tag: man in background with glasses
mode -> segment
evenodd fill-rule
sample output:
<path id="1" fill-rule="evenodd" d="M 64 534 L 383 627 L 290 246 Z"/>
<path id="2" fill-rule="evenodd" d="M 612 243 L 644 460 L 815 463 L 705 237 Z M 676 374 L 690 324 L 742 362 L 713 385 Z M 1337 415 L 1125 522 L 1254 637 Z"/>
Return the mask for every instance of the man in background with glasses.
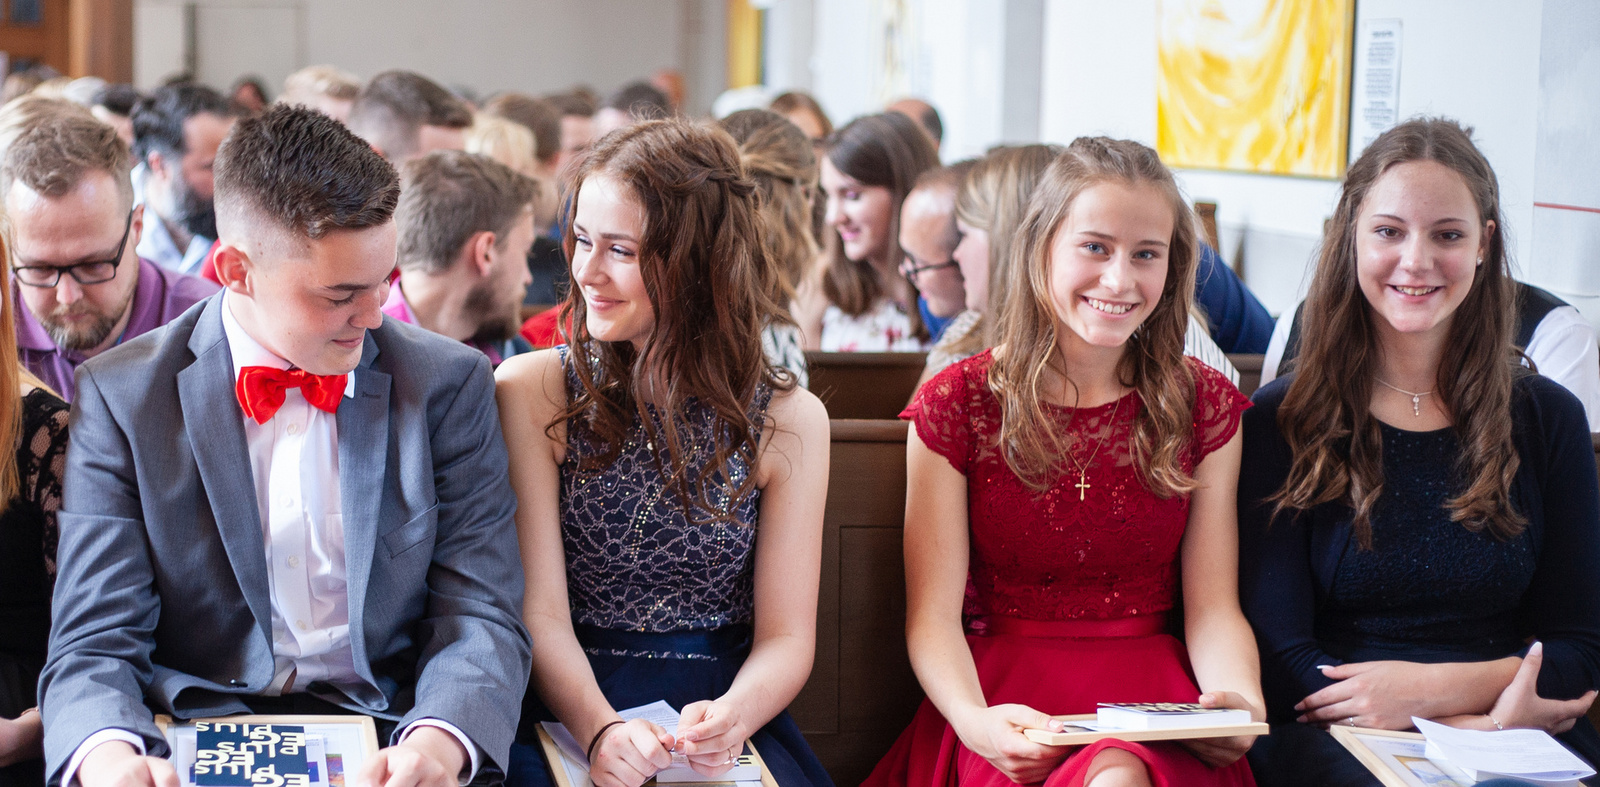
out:
<path id="1" fill-rule="evenodd" d="M 919 293 L 918 308 L 934 342 L 938 342 L 944 332 L 964 309 L 966 297 L 963 277 L 952 255 L 961 238 L 954 219 L 956 193 L 973 162 L 964 161 L 953 165 L 928 170 L 919 177 L 903 202 L 900 219 L 899 243 L 905 254 L 900 271 Z"/>
<path id="2" fill-rule="evenodd" d="M 74 394 L 74 371 L 80 363 L 122 342 L 163 325 L 218 289 L 214 283 L 165 269 L 135 254 L 144 224 L 144 206 L 134 206 L 130 150 L 111 127 L 98 121 L 85 109 L 64 101 L 29 97 L 0 109 L 0 141 L 9 140 L 0 153 L 0 190 L 10 225 L 9 263 L 17 302 L 13 306 L 19 356 L 24 365 L 70 402 Z"/>

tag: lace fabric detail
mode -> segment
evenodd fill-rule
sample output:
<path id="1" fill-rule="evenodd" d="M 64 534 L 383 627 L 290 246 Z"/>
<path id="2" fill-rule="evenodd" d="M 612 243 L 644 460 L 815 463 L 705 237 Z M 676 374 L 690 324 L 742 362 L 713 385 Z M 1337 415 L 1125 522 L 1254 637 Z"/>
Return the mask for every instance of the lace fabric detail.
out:
<path id="1" fill-rule="evenodd" d="M 659 451 L 647 440 L 643 423 L 636 418 L 614 463 L 588 472 L 579 468 L 583 458 L 604 453 L 605 446 L 580 417 L 567 421 L 567 452 L 560 469 L 560 509 L 570 605 L 575 623 L 611 629 L 654 632 L 715 628 L 753 621 L 754 551 L 761 494 L 759 488 L 733 506 L 733 520 L 703 524 L 691 523 L 675 490 L 666 487 L 660 469 L 667 461 L 664 445 Z M 713 412 L 690 399 L 685 419 L 678 424 L 680 444 L 690 448 L 689 477 L 705 477 L 715 450 L 716 428 Z M 580 389 L 571 354 L 562 346 L 568 396 L 575 397 Z M 722 471 L 737 485 L 753 470 L 736 458 Z M 764 416 L 772 391 L 762 385 L 752 406 L 753 414 Z M 712 492 L 713 505 L 727 506 L 726 491 Z M 696 519 L 707 518 L 708 512 L 697 510 Z"/>
<path id="2" fill-rule="evenodd" d="M 17 457 L 18 476 L 21 482 L 19 492 L 22 501 L 37 507 L 44 518 L 42 556 L 47 573 L 52 582 L 56 574 L 56 557 L 59 534 L 56 518 L 62 499 L 62 485 L 68 436 L 69 407 L 65 402 L 44 389 L 36 388 L 22 398 L 22 427 Z"/>
<path id="3" fill-rule="evenodd" d="M 997 444 L 1002 415 L 999 401 L 989 389 L 987 379 L 992 357 L 987 351 L 951 366 L 924 385 L 902 416 L 912 421 L 921 440 L 967 477 L 971 547 L 969 568 L 972 584 L 966 611 L 970 615 L 997 614 L 1036 620 L 1107 619 L 1162 612 L 1174 606 L 1178 549 L 1188 520 L 1188 497 L 1157 498 L 1144 487 L 1133 464 L 1131 430 L 1143 403 L 1135 392 L 1117 401 L 1090 408 L 1051 407 L 1068 447 L 1085 467 L 1084 489 L 1078 489 L 1079 471 L 1064 457 L 1066 469 L 1044 493 L 1032 491 L 1007 466 Z M 1233 437 L 1249 402 L 1221 374 L 1193 359 L 1187 359 L 1195 379 L 1194 436 L 1182 464 L 1187 472 Z"/>

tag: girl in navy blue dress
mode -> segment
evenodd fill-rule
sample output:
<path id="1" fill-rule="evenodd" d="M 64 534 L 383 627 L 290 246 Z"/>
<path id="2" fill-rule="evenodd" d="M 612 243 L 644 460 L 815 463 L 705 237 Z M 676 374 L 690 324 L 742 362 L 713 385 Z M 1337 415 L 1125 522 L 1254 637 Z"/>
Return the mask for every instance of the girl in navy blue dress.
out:
<path id="1" fill-rule="evenodd" d="M 533 675 L 508 778 L 518 786 L 550 783 L 534 730 L 539 721 L 560 720 L 589 752 L 592 779 L 598 787 L 637 787 L 682 754 L 702 774 L 721 774 L 748 739 L 784 786 L 832 784 L 784 709 L 804 685 L 813 660 L 829 423 L 822 403 L 762 354 L 761 329 L 783 311 L 771 301 L 776 268 L 763 249 L 755 186 L 743 173 L 735 143 L 726 133 L 707 125 L 671 120 L 644 123 L 607 135 L 592 152 L 574 181 L 575 207 L 566 237 L 573 290 L 561 322 L 574 326 L 566 346 L 509 360 L 497 373 L 499 402 L 519 505 L 517 517 L 527 581 L 524 618 L 534 638 Z M 664 699 L 683 714 L 676 736 L 644 720 L 622 721 L 616 711 Z"/>
<path id="2" fill-rule="evenodd" d="M 1600 683 L 1600 590 L 1593 573 L 1600 560 L 1600 492 L 1584 409 L 1572 393 L 1523 367 L 1511 341 L 1512 287 L 1494 173 L 1465 130 L 1448 120 L 1412 120 L 1380 135 L 1351 167 L 1326 236 L 1304 312 L 1303 349 L 1293 373 L 1260 389 L 1244 419 L 1244 455 L 1239 482 L 1242 604 L 1257 633 L 1272 734 L 1258 740 L 1250 756 L 1262 787 L 1375 787 L 1377 780 L 1324 731 L 1330 725 L 1409 730 L 1414 716 L 1481 731 L 1524 726 L 1553 732 L 1592 763 L 1600 763 L 1600 739 L 1584 717 Z"/>

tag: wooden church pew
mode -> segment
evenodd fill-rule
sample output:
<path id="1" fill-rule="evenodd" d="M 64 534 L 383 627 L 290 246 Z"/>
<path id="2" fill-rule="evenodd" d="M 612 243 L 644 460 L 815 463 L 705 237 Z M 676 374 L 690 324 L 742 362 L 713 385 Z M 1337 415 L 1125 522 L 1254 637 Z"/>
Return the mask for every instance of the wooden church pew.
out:
<path id="1" fill-rule="evenodd" d="M 916 352 L 850 353 L 808 351 L 806 355 L 810 377 L 810 390 L 822 400 L 832 419 L 895 419 L 910 399 L 925 365 L 926 353 Z"/>
<path id="2" fill-rule="evenodd" d="M 906 475 L 905 462 L 906 422 L 881 420 L 835 420 L 831 422 L 832 443 L 829 492 L 826 500 L 816 659 L 809 681 L 789 709 L 836 784 L 859 785 L 908 723 L 923 695 L 909 665 L 904 636 L 905 596 L 902 538 Z"/>
<path id="3" fill-rule="evenodd" d="M 1227 355 L 1229 361 L 1238 370 L 1240 377 L 1238 385 L 1240 391 L 1248 397 L 1260 386 L 1264 356 L 1260 354 L 1235 354 L 1231 353 Z"/>
<path id="4" fill-rule="evenodd" d="M 860 783 L 908 723 L 922 697 L 907 657 L 904 635 L 905 598 L 902 544 L 905 483 L 904 447 L 908 428 L 906 422 L 883 420 L 832 420 L 832 443 L 829 493 L 826 504 L 816 658 L 810 679 L 789 709 L 834 780 L 841 785 Z M 1590 721 L 1600 727 L 1599 703 L 1589 712 Z M 1590 437 L 1596 456 L 1600 461 L 1600 433 Z"/>

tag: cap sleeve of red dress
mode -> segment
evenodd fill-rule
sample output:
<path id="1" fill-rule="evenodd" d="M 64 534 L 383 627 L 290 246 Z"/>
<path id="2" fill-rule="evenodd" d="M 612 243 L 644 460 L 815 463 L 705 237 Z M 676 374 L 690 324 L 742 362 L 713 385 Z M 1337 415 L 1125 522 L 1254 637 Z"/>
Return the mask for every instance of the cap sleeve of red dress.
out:
<path id="1" fill-rule="evenodd" d="M 1243 412 L 1253 404 L 1222 374 L 1194 358 L 1186 357 L 1195 378 L 1196 395 L 1193 413 L 1194 455 L 1193 460 L 1196 466 L 1209 454 L 1226 444 L 1238 430 Z"/>
<path id="2" fill-rule="evenodd" d="M 974 439 L 970 411 L 976 393 L 986 389 L 990 354 L 986 351 L 978 355 L 948 366 L 921 387 L 899 417 L 911 422 L 918 436 L 927 447 L 947 459 L 957 471 L 966 474 L 973 453 Z"/>

